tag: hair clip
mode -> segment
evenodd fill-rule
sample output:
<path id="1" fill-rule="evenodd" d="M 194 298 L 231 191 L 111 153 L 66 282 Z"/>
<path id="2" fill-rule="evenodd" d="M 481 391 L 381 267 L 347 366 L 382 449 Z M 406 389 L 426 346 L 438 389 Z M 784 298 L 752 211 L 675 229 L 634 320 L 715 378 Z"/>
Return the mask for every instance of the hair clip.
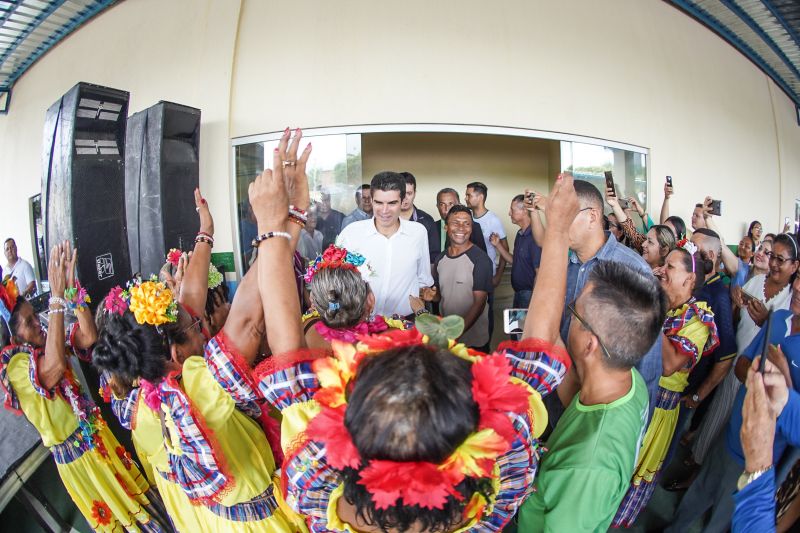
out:
<path id="1" fill-rule="evenodd" d="M 328 310 L 331 311 L 335 311 L 340 309 L 340 304 L 341 303 L 332 301 L 328 303 Z"/>

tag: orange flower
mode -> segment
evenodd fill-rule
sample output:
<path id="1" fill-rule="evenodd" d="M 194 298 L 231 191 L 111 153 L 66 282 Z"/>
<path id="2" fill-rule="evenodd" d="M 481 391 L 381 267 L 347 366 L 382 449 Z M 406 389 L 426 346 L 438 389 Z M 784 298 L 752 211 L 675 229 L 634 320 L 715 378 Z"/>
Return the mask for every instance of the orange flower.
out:
<path id="1" fill-rule="evenodd" d="M 148 324 L 156 326 L 169 322 L 175 322 L 177 318 L 177 310 L 172 291 L 165 286 L 163 282 L 147 281 L 131 288 L 129 309 L 134 315 L 139 324 Z"/>
<path id="2" fill-rule="evenodd" d="M 346 386 L 354 378 L 359 358 L 354 346 L 344 342 L 333 340 L 332 345 L 334 356 L 315 360 L 312 366 L 320 382 L 321 388 L 315 395 L 315 400 L 324 406 L 335 408 L 346 404 Z"/>
<path id="3" fill-rule="evenodd" d="M 94 520 L 100 525 L 107 525 L 111 522 L 112 516 L 112 512 L 110 508 L 105 502 L 99 501 L 93 501 L 92 509 L 91 513 Z"/>

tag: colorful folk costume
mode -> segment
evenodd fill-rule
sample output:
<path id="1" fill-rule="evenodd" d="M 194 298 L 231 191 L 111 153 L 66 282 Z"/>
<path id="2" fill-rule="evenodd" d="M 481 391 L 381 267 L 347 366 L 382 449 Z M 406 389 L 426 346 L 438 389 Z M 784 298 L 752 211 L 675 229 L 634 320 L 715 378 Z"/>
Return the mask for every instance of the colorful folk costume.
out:
<path id="1" fill-rule="evenodd" d="M 631 486 L 625 496 L 612 523 L 612 527 L 631 527 L 652 496 L 675 432 L 678 419 L 682 394 L 688 383 L 689 374 L 702 357 L 715 349 L 719 344 L 719 340 L 713 314 L 705 302 L 696 302 L 693 297 L 689 302 L 676 309 L 668 311 L 666 319 L 662 329 L 668 340 L 678 352 L 686 356 L 686 364 L 670 376 L 662 376 L 659 381 L 659 391 L 654 413 L 645 435 L 631 482 Z"/>
<path id="2" fill-rule="evenodd" d="M 277 434 L 271 427 L 275 423 L 256 401 L 257 390 L 246 364 L 222 331 L 207 342 L 203 354 L 186 358 L 180 371 L 174 371 L 157 383 L 140 380 L 138 386 L 123 398 L 111 397 L 112 408 L 123 426 L 130 429 L 137 452 L 149 467 L 174 526 L 179 532 L 293 532 L 306 530 L 302 523 L 299 528 L 285 517 L 279 506 L 280 490 L 273 480 L 276 462 L 266 434 Z M 106 312 L 123 314 L 132 311 L 138 322 L 156 325 L 177 320 L 177 305 L 165 284 L 151 280 L 134 282 L 126 290 L 114 289 L 106 300 Z"/>
<path id="3" fill-rule="evenodd" d="M 438 347 L 448 346 L 453 355 L 472 362 L 472 394 L 481 414 L 478 427 L 443 463 L 378 461 L 363 462 L 344 423 L 347 401 L 345 393 L 353 384 L 360 362 L 371 355 L 393 348 L 432 343 L 433 333 L 424 330 L 418 318 L 417 328 L 388 330 L 380 334 L 361 336 L 356 345 L 333 340 L 333 356 L 316 357 L 302 354 L 270 358 L 256 368 L 258 386 L 267 401 L 280 410 L 283 418 L 282 439 L 286 456 L 281 475 L 285 503 L 304 518 L 310 532 L 357 532 L 356 528 L 342 520 L 337 513 L 337 506 L 344 493 L 342 470 L 348 467 L 359 469 L 360 481 L 372 496 L 376 508 L 383 509 L 402 501 L 402 505 L 441 509 L 448 495 L 456 495 L 455 487 L 468 476 L 488 479 L 493 490 L 488 500 L 478 493 L 463 500 L 464 525 L 458 531 L 501 531 L 530 492 L 542 452 L 537 438 L 547 426 L 547 413 L 541 399 L 560 383 L 571 362 L 565 351 L 535 340 L 505 343 L 492 355 L 484 355 L 439 335 Z M 426 322 L 437 319 L 428 315 Z"/>
<path id="4" fill-rule="evenodd" d="M 0 384 L 5 394 L 5 407 L 17 414 L 24 414 L 41 435 L 42 441 L 51 451 L 61 478 L 70 496 L 93 530 L 102 532 L 137 531 L 163 531 L 154 518 L 156 511 L 150 507 L 150 500 L 146 493 L 151 487 L 132 460 L 128 452 L 111 433 L 96 406 L 80 385 L 68 360 L 66 371 L 60 382 L 52 389 L 46 389 L 40 384 L 38 363 L 44 356 L 44 349 L 25 344 L 8 346 L 0 352 Z M 10 294 L 5 286 L 0 291 L 0 312 L 7 320 L 16 303 L 16 295 Z M 68 356 L 73 352 L 85 361 L 90 357 L 90 353 L 71 348 L 79 325 L 75 323 L 66 330 Z"/>

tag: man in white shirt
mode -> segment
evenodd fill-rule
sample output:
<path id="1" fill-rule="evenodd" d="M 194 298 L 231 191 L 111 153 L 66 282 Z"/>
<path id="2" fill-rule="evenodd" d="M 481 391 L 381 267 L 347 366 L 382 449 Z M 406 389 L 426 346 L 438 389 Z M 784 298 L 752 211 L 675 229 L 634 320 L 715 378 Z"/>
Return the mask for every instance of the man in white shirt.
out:
<path id="1" fill-rule="evenodd" d="M 385 171 L 374 176 L 371 183 L 373 218 L 352 223 L 343 230 L 338 239 L 339 245 L 364 256 L 374 272 L 368 280 L 376 299 L 375 312 L 387 316 L 394 314 L 405 316 L 412 314 L 408 296 L 419 296 L 420 288 L 433 286 L 433 279 L 430 268 L 427 231 L 420 223 L 400 219 L 401 204 L 405 195 L 405 179 L 398 173 Z"/>
<path id="2" fill-rule="evenodd" d="M 9 276 L 15 279 L 19 294 L 23 296 L 28 296 L 36 293 L 36 282 L 34 272 L 32 265 L 23 259 L 19 258 L 17 254 L 17 247 L 13 238 L 7 238 L 4 244 L 4 250 L 5 256 L 8 262 L 5 267 L 4 276 Z"/>
<path id="3" fill-rule="evenodd" d="M 490 238 L 493 233 L 498 235 L 500 239 L 500 244 L 507 252 L 509 249 L 506 234 L 500 219 L 485 207 L 485 203 L 487 195 L 487 188 L 485 184 L 476 181 L 467 185 L 465 200 L 467 205 L 472 211 L 474 221 L 480 224 L 485 241 L 487 252 L 493 264 L 493 277 L 492 284 L 495 288 L 499 285 L 506 263 L 505 259 L 501 256 L 490 242 Z"/>

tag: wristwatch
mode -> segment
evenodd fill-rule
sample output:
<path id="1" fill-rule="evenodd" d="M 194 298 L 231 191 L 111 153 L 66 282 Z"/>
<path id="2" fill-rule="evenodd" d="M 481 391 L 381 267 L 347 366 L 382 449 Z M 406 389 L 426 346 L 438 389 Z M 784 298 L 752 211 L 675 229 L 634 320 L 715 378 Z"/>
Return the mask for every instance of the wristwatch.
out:
<path id="1" fill-rule="evenodd" d="M 744 471 L 740 476 L 737 483 L 737 490 L 741 491 L 749 484 L 756 480 L 771 469 L 772 469 L 772 464 L 766 468 L 757 470 L 754 472 L 750 472 Z"/>
<path id="2" fill-rule="evenodd" d="M 693 402 L 698 403 L 701 401 L 699 394 L 695 393 L 696 394 L 693 394 L 691 398 Z"/>

